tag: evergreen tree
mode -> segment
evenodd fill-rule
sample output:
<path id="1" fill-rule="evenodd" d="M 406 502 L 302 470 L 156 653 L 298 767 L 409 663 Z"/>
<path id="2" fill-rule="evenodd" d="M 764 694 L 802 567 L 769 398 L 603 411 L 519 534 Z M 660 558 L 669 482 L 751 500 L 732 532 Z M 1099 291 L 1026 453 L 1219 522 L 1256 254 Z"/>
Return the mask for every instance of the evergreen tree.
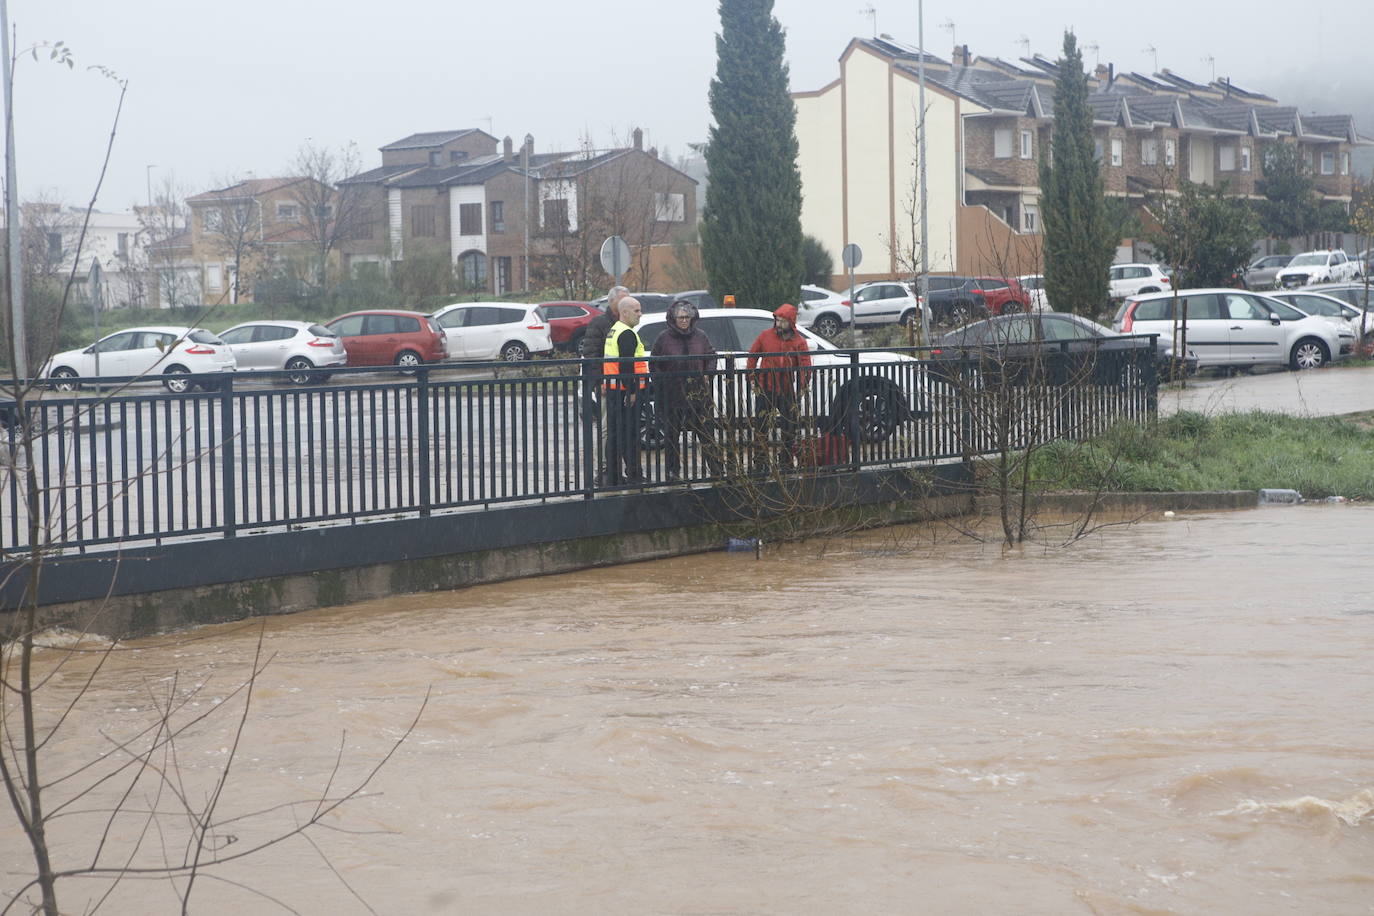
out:
<path id="1" fill-rule="evenodd" d="M 706 156 L 709 177 L 701 228 L 702 256 L 712 294 L 719 303 L 725 294 L 735 294 L 738 305 L 773 309 L 785 302 L 795 303 L 803 277 L 800 174 L 798 170 L 794 104 L 790 97 L 783 30 L 772 14 L 773 0 L 720 0 L 721 31 L 716 40 L 718 58 L 716 75 L 710 86 L 709 99 L 713 120 Z"/>
<path id="2" fill-rule="evenodd" d="M 829 287 L 834 273 L 834 262 L 832 256 L 820 240 L 810 235 L 804 235 L 802 242 L 804 273 L 804 282 L 815 286 Z"/>
<path id="3" fill-rule="evenodd" d="M 1298 146 L 1290 143 L 1273 143 L 1266 147 L 1263 158 L 1264 177 L 1257 182 L 1257 188 L 1265 199 L 1260 204 L 1260 218 L 1263 229 L 1271 237 L 1286 241 L 1292 238 L 1307 235 L 1319 228 L 1320 216 L 1315 183 Z"/>
<path id="4" fill-rule="evenodd" d="M 1107 302 L 1108 272 L 1120 239 L 1115 232 L 1117 220 L 1110 218 L 1094 148 L 1093 115 L 1088 103 L 1088 82 L 1074 34 L 1066 32 L 1056 80 L 1052 158 L 1040 160 L 1040 211 L 1044 234 L 1043 243 L 1046 298 L 1058 309 L 1091 316 Z"/>
<path id="5" fill-rule="evenodd" d="M 1160 195 L 1151 199 L 1151 209 L 1158 221 L 1158 228 L 1146 235 L 1159 260 L 1175 269 L 1175 289 L 1232 285 L 1234 276 L 1250 261 L 1260 230 L 1252 209 L 1246 200 L 1228 195 L 1226 182 L 1213 186 L 1183 180 L 1176 196 Z"/>

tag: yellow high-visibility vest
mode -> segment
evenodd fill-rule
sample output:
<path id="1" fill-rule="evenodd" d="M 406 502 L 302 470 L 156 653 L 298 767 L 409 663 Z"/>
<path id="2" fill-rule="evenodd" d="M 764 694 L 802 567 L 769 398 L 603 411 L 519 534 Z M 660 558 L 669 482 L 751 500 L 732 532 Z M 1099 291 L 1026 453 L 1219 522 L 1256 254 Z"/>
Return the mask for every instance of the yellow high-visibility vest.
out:
<path id="1" fill-rule="evenodd" d="M 607 388 L 630 388 L 634 391 L 643 383 L 644 379 L 637 379 L 632 388 L 617 378 L 621 361 L 618 344 L 619 335 L 628 330 L 635 334 L 636 347 L 634 357 L 634 372 L 636 376 L 647 376 L 649 371 L 646 352 L 642 342 L 634 329 L 618 320 L 608 332 L 604 346 L 603 374 Z"/>

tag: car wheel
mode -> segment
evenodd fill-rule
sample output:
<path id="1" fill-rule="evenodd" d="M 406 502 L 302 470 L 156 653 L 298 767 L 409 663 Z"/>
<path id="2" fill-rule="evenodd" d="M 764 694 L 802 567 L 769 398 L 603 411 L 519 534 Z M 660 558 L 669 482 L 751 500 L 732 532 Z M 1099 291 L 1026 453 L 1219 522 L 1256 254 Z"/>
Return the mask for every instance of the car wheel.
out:
<path id="1" fill-rule="evenodd" d="M 965 303 L 959 302 L 953 304 L 949 309 L 947 315 L 947 320 L 950 325 L 955 327 L 959 327 L 969 323 L 972 319 L 972 309 Z"/>
<path id="2" fill-rule="evenodd" d="M 574 357 L 580 357 L 582 354 L 582 346 L 585 336 L 585 331 L 574 332 L 567 344 L 568 349 Z"/>
<path id="3" fill-rule="evenodd" d="M 639 400 L 639 432 L 641 448 L 648 450 L 660 450 L 666 445 L 666 435 L 661 418 L 657 411 L 655 402 L 649 398 L 641 396 Z"/>
<path id="4" fill-rule="evenodd" d="M 395 359 L 395 365 L 401 368 L 401 374 L 406 375 L 412 375 L 415 371 L 422 363 L 421 357 L 414 351 L 406 350 L 397 355 Z"/>
<path id="5" fill-rule="evenodd" d="M 1005 315 L 1016 314 L 1022 312 L 1023 308 L 1021 304 L 1014 300 L 1009 300 L 1003 304 L 1000 314 Z"/>
<path id="6" fill-rule="evenodd" d="M 285 369 L 288 373 L 287 378 L 293 385 L 306 385 L 315 380 L 316 375 L 313 371 L 314 365 L 309 359 L 298 356 L 287 361 Z"/>
<path id="7" fill-rule="evenodd" d="M 56 380 L 52 386 L 55 390 L 66 392 L 70 392 L 78 390 L 80 386 L 74 380 L 78 378 L 77 372 L 67 367 L 59 367 L 50 372 L 50 378 Z"/>
<path id="8" fill-rule="evenodd" d="M 828 339 L 832 339 L 838 336 L 842 329 L 842 324 L 837 316 L 826 314 L 817 318 L 813 326 L 815 332 Z"/>
<path id="9" fill-rule="evenodd" d="M 901 314 L 899 322 L 903 327 L 910 327 L 918 321 L 916 310 L 910 309 Z"/>
<path id="10" fill-rule="evenodd" d="M 1323 342 L 1315 338 L 1304 338 L 1295 345 L 1290 356 L 1290 368 L 1294 370 L 1303 370 L 1320 368 L 1329 360 L 1329 351 Z"/>
<path id="11" fill-rule="evenodd" d="M 522 362 L 528 360 L 530 356 L 530 352 L 526 346 L 517 341 L 507 342 L 501 349 L 500 357 L 503 361 L 512 362 Z"/>
<path id="12" fill-rule="evenodd" d="M 169 392 L 176 394 L 183 394 L 189 391 L 193 386 L 189 370 L 182 366 L 176 365 L 165 369 L 163 383 Z"/>
<path id="13" fill-rule="evenodd" d="M 865 443 L 876 443 L 884 441 L 891 437 L 901 423 L 910 416 L 904 397 L 900 389 L 887 379 L 870 378 L 857 379 L 858 390 L 856 401 L 859 439 Z M 851 395 L 850 383 L 845 383 L 836 392 L 836 402 L 842 405 L 848 402 Z"/>

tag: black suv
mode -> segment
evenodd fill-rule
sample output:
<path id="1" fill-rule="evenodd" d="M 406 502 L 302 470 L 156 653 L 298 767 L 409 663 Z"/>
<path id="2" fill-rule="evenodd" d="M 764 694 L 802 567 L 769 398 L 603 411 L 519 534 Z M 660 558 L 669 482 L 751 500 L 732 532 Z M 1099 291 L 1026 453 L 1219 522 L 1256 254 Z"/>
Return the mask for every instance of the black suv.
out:
<path id="1" fill-rule="evenodd" d="M 933 323 L 960 326 L 974 320 L 988 317 L 989 311 L 984 297 L 975 291 L 980 287 L 975 277 L 955 276 L 927 276 L 927 306 Z"/>

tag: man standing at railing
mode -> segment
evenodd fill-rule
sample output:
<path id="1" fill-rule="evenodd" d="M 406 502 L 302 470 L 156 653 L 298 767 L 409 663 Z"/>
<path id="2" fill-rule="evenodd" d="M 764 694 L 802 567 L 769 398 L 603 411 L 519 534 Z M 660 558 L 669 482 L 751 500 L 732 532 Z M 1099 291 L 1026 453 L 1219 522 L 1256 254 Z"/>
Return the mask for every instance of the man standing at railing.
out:
<path id="1" fill-rule="evenodd" d="M 627 296 L 619 301 L 618 319 L 611 327 L 604 344 L 603 379 L 603 397 L 605 401 L 608 433 L 606 466 L 601 483 L 608 486 L 643 482 L 645 478 L 639 463 L 639 396 L 648 379 L 647 353 L 635 329 L 641 316 L 641 305 L 634 297 Z"/>
<path id="2" fill-rule="evenodd" d="M 781 429 L 784 447 L 783 466 L 791 466 L 796 451 L 798 423 L 798 403 L 809 382 L 811 361 L 807 341 L 796 329 L 797 310 L 793 305 L 784 303 L 774 311 L 774 327 L 760 334 L 751 347 L 747 363 L 755 393 L 755 417 L 756 457 L 763 457 L 773 429 Z"/>
<path id="3" fill-rule="evenodd" d="M 599 392 L 601 388 L 601 373 L 607 335 L 618 318 L 618 308 L 620 301 L 628 295 L 627 287 L 616 285 L 609 290 L 605 311 L 588 322 L 581 345 L 580 355 L 589 361 L 584 364 L 584 373 L 587 378 L 588 401 L 584 415 L 589 423 L 598 423 L 599 454 L 604 463 L 608 445 L 608 428 L 605 397 L 601 397 L 593 404 L 590 392 Z M 606 472 L 604 465 L 598 473 L 603 477 Z"/>

